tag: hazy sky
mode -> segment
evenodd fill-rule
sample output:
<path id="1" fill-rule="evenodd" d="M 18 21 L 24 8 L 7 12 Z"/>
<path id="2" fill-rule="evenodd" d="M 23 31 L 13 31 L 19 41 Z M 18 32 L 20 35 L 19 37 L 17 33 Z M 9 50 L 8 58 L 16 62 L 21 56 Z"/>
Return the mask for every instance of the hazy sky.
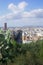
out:
<path id="1" fill-rule="evenodd" d="M 16 27 L 21 26 L 43 26 L 43 0 L 0 0 L 0 27 L 3 26 L 4 22 L 7 22 L 8 26 L 10 27 L 14 26 L 12 27 L 18 26 Z"/>

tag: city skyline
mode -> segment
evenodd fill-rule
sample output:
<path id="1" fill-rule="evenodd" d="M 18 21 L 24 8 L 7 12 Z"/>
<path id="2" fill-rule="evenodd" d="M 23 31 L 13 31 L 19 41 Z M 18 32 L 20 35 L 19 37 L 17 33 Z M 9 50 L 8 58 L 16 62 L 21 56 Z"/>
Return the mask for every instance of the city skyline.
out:
<path id="1" fill-rule="evenodd" d="M 8 25 L 8 27 L 14 27 L 18 26 L 16 27 L 29 26 L 43 26 L 43 0 L 1 0 L 0 3 L 0 27 L 2 27 L 4 23 L 7 23 Z"/>

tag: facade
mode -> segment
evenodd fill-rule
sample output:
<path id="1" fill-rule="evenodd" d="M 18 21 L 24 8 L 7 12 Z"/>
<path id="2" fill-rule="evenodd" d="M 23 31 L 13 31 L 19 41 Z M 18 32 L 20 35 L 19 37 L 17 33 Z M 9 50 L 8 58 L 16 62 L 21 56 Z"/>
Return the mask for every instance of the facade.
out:
<path id="1" fill-rule="evenodd" d="M 26 32 L 23 32 L 22 35 L 22 43 L 28 43 L 32 42 L 32 36 L 29 36 L 31 35 Z"/>
<path id="2" fill-rule="evenodd" d="M 16 36 L 16 40 L 18 43 L 22 43 L 22 30 L 17 30 Z"/>
<path id="3" fill-rule="evenodd" d="M 6 32 L 7 28 L 7 23 L 4 23 L 4 29 Z"/>

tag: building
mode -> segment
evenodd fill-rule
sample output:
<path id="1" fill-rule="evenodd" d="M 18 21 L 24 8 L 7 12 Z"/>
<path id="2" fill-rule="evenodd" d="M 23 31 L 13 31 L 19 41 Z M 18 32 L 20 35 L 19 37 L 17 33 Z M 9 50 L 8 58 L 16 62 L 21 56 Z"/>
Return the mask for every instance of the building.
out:
<path id="1" fill-rule="evenodd" d="M 6 32 L 7 28 L 7 23 L 4 23 L 4 29 Z"/>
<path id="2" fill-rule="evenodd" d="M 12 29 L 11 34 L 11 39 L 15 40 L 17 43 L 22 43 L 22 30 L 13 31 Z"/>
<path id="3" fill-rule="evenodd" d="M 18 43 L 22 43 L 22 30 L 17 30 L 16 36 L 16 40 Z"/>
<path id="4" fill-rule="evenodd" d="M 40 33 L 39 31 L 39 34 L 36 30 L 36 34 L 34 31 L 34 33 L 30 33 L 30 31 L 26 32 L 28 31 L 24 32 L 22 32 L 22 43 L 29 43 L 33 41 L 34 42 L 36 42 L 38 40 L 43 40 L 43 33 L 42 32 Z"/>
<path id="5" fill-rule="evenodd" d="M 32 42 L 32 37 L 29 33 L 25 32 L 23 32 L 22 35 L 22 43 L 28 43 Z"/>

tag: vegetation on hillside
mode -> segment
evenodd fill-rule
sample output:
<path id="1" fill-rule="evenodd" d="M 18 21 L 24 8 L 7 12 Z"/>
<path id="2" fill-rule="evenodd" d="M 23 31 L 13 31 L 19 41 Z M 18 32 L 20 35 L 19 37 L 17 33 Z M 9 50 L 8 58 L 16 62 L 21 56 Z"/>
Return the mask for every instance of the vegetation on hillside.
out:
<path id="1" fill-rule="evenodd" d="M 6 40 L 4 36 L 3 36 L 1 37 L 0 38 L 0 51 L 2 58 L 0 56 L 0 65 L 43 65 L 43 40 L 39 40 L 35 42 L 32 42 L 28 44 L 22 44 L 18 43 L 14 40 L 10 39 L 8 35 L 8 38 Z M 1 39 L 2 38 L 4 39 Z M 2 47 L 2 48 L 1 49 L 1 47 Z"/>

